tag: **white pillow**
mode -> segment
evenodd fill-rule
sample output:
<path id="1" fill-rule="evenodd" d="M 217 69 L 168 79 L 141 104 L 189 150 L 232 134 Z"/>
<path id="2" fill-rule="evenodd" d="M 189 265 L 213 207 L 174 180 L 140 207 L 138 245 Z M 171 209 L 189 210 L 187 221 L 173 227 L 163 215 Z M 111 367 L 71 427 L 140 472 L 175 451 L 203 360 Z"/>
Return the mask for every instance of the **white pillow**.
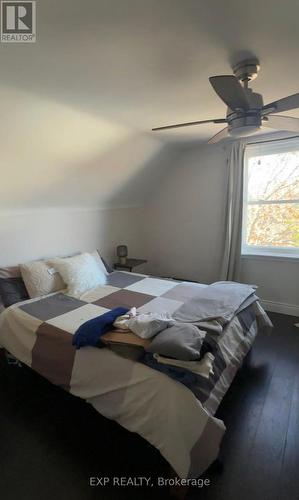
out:
<path id="1" fill-rule="evenodd" d="M 48 261 L 36 261 L 23 264 L 21 264 L 20 267 L 21 274 L 30 298 L 33 298 L 49 294 L 60 290 L 66 288 L 65 284 L 59 273 L 53 268 L 52 264 Z"/>
<path id="2" fill-rule="evenodd" d="M 67 292 L 70 296 L 77 297 L 81 295 L 86 291 L 106 283 L 106 276 L 92 255 L 88 253 L 84 253 L 79 255 L 68 258 L 61 259 L 59 258 L 51 260 L 51 263 L 55 269 L 59 272 L 67 286 Z"/>

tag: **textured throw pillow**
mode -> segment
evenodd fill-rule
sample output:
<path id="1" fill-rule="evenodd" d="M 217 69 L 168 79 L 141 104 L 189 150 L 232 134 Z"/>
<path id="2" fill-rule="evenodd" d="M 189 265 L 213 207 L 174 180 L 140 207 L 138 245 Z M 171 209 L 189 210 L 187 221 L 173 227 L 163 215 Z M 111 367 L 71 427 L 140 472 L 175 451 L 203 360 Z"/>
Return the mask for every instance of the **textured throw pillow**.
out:
<path id="1" fill-rule="evenodd" d="M 62 259 L 55 259 L 50 261 L 53 266 L 60 274 L 67 286 L 67 292 L 70 296 L 77 297 L 81 295 L 86 291 L 106 283 L 106 275 L 100 268 L 95 258 L 90 253 L 84 253 L 73 257 Z"/>
<path id="2" fill-rule="evenodd" d="M 47 261 L 36 261 L 20 265 L 21 274 L 30 297 L 31 298 L 47 295 L 54 292 L 64 289 L 66 286 L 57 270 L 52 268 L 54 267 Z"/>

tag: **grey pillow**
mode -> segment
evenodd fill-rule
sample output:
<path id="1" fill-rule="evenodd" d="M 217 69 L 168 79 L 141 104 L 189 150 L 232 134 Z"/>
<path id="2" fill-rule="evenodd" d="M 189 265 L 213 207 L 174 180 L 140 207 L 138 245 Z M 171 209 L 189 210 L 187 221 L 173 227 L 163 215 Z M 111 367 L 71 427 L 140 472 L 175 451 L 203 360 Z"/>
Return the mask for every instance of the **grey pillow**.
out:
<path id="1" fill-rule="evenodd" d="M 29 299 L 29 296 L 23 280 L 21 277 L 12 277 L 10 278 L 0 278 L 0 293 L 2 302 L 5 308 L 18 302 Z"/>
<path id="2" fill-rule="evenodd" d="M 113 269 L 103 257 L 98 249 L 97 252 L 108 274 L 112 273 L 113 271 Z"/>
<path id="3" fill-rule="evenodd" d="M 185 323 L 179 324 L 178 322 L 177 324 L 166 329 L 156 335 L 146 350 L 152 353 L 157 353 L 164 356 L 180 360 L 188 361 L 195 360 L 200 358 L 200 352 L 205 334 L 204 332 L 194 325 Z"/>
<path id="4" fill-rule="evenodd" d="M 106 270 L 109 274 L 113 272 L 113 269 L 104 258 L 100 255 L 102 261 L 106 269 Z"/>

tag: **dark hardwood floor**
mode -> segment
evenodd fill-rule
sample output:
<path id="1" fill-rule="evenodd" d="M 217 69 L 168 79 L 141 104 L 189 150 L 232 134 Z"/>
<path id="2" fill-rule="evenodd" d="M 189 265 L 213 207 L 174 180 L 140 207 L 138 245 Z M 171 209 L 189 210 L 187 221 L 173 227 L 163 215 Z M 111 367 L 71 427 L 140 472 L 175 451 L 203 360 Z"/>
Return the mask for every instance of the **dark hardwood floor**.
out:
<path id="1" fill-rule="evenodd" d="M 8 366 L 2 354 L 0 361 L 0 497 L 4 500 L 65 500 L 114 499 L 169 498 L 168 489 L 89 487 L 89 476 L 151 476 L 154 482 L 158 476 L 167 476 L 168 469 L 167 464 L 156 450 L 137 435 L 131 434 L 116 424 L 100 416 L 91 406 L 53 386 L 28 369 Z M 190 488 L 188 499 L 215 500 L 233 499 L 242 500 L 299 500 L 299 329 L 293 326 L 296 318 L 275 314 L 271 314 L 275 327 L 272 336 L 260 334 L 257 339 L 250 355 L 239 372 L 218 411 L 217 416 L 223 419 L 227 428 L 221 451 L 223 466 L 222 472 L 212 467 L 205 475 L 212 484 L 203 488 Z"/>

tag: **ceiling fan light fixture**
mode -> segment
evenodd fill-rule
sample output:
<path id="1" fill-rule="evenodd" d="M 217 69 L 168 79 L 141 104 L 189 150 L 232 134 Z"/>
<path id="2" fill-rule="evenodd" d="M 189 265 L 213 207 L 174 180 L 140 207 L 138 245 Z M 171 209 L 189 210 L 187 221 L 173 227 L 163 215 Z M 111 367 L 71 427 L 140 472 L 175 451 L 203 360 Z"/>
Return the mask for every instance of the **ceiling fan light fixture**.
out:
<path id="1" fill-rule="evenodd" d="M 235 137 L 243 137 L 251 135 L 258 131 L 260 128 L 259 126 L 251 125 L 242 125 L 244 126 L 236 127 L 229 129 L 229 135 Z"/>

